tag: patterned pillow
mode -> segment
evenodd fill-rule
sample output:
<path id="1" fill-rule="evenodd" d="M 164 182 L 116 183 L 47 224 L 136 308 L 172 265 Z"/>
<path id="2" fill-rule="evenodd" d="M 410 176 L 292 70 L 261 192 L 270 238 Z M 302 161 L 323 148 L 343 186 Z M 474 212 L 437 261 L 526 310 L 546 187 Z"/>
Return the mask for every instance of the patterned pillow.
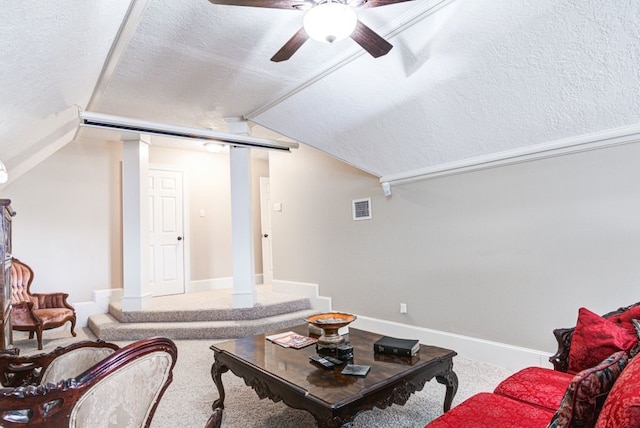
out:
<path id="1" fill-rule="evenodd" d="M 559 407 L 547 428 L 563 428 L 589 426 L 593 426 L 597 418 L 600 407 L 628 361 L 628 357 L 626 351 L 618 351 L 596 366 L 578 373 L 572 380 L 565 393 Z"/>
<path id="2" fill-rule="evenodd" d="M 576 373 L 594 366 L 613 353 L 621 350 L 628 351 L 639 341 L 636 334 L 584 308 L 580 308 L 577 323 L 573 335 L 569 352 L 568 372 Z"/>
<path id="3" fill-rule="evenodd" d="M 596 428 L 640 428 L 640 381 L 640 358 L 633 358 L 629 363 L 613 386 L 608 397 L 605 402 L 596 424 Z"/>

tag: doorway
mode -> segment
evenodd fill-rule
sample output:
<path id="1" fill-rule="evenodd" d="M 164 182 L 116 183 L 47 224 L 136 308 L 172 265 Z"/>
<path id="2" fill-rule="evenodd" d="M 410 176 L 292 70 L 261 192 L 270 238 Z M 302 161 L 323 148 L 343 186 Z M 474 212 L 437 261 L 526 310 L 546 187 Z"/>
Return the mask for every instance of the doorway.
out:
<path id="1" fill-rule="evenodd" d="M 183 215 L 184 209 L 183 202 L 183 173 L 179 171 L 157 168 L 149 168 L 149 242 L 150 280 L 151 292 L 153 296 L 161 296 L 175 294 L 185 293 L 184 264 L 184 226 Z"/>

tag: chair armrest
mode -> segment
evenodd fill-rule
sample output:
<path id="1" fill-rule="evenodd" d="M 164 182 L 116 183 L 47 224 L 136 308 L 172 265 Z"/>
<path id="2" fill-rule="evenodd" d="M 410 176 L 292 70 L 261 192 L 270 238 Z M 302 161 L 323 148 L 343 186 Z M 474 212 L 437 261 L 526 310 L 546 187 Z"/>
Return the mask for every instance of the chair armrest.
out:
<path id="1" fill-rule="evenodd" d="M 553 333 L 558 343 L 558 348 L 555 354 L 548 359 L 553 365 L 555 371 L 567 372 L 569 361 L 569 353 L 573 334 L 575 327 L 570 328 L 553 329 Z"/>
<path id="2" fill-rule="evenodd" d="M 0 427 L 49 426 L 68 426 L 71 412 L 84 391 L 76 388 L 76 379 L 69 379 L 56 385 L 32 386 L 0 389 Z"/>
<path id="3" fill-rule="evenodd" d="M 31 311 L 33 307 L 33 302 L 29 301 L 20 301 L 22 302 L 12 303 L 13 312 L 14 311 L 18 310 L 23 311 Z"/>
<path id="4" fill-rule="evenodd" d="M 22 301 L 17 303 L 12 303 L 12 318 L 15 326 L 17 320 L 19 324 L 32 325 L 42 325 L 42 320 L 37 316 L 33 310 L 34 304 L 32 301 Z"/>
<path id="5" fill-rule="evenodd" d="M 61 308 L 67 308 L 73 310 L 75 309 L 67 302 L 68 294 L 60 292 L 55 292 L 51 293 L 32 293 L 32 296 L 36 298 L 38 302 L 38 308 L 42 309 Z"/>
<path id="6" fill-rule="evenodd" d="M 15 387 L 27 385 L 37 385 L 41 383 L 42 377 L 51 363 L 57 358 L 63 356 L 79 349 L 92 348 L 109 348 L 115 350 L 119 349 L 118 345 L 100 340 L 95 341 L 82 341 L 63 347 L 58 347 L 51 352 L 28 356 L 8 355 L 0 355 L 0 384 L 5 387 Z"/>

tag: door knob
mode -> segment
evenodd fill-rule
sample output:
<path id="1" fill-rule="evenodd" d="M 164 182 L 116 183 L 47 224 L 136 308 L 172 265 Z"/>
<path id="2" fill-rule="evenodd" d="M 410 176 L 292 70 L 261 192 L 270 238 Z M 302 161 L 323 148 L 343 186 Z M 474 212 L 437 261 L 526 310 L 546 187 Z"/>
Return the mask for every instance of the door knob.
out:
<path id="1" fill-rule="evenodd" d="M 264 234 L 263 237 L 266 238 L 270 235 L 267 234 Z"/>
<path id="2" fill-rule="evenodd" d="M 177 239 L 179 241 L 180 241 L 184 238 L 182 236 L 178 236 Z"/>

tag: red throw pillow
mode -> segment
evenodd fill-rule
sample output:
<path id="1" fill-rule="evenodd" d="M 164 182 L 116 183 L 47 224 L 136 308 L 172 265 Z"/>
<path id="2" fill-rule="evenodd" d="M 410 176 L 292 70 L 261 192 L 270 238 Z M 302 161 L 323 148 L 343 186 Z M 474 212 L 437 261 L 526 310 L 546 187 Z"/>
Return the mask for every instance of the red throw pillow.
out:
<path id="1" fill-rule="evenodd" d="M 628 351 L 637 343 L 638 339 L 636 335 L 630 331 L 592 312 L 585 308 L 580 308 L 577 322 L 572 339 L 569 355 L 569 362 L 568 371 L 574 373 L 593 367 L 616 351 Z"/>

